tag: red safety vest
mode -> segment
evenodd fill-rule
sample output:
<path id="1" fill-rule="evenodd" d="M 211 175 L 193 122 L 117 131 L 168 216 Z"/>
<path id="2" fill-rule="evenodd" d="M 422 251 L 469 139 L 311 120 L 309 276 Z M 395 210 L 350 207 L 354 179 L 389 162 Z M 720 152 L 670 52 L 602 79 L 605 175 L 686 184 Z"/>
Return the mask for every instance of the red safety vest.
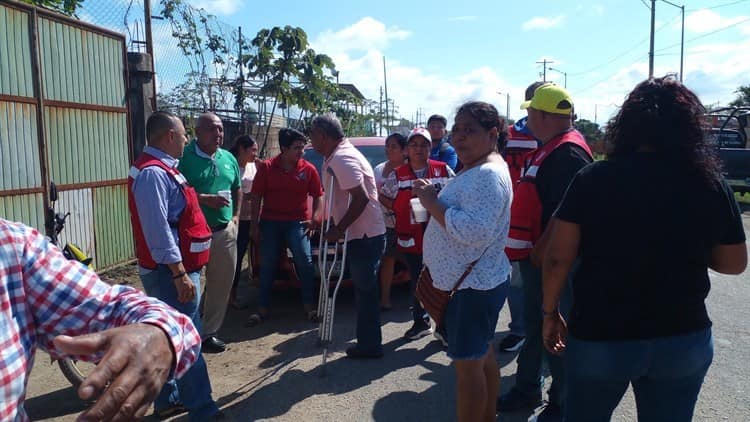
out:
<path id="1" fill-rule="evenodd" d="M 592 156 L 591 151 L 584 138 L 577 130 L 571 130 L 555 138 L 527 155 L 525 162 L 523 173 L 514 190 L 514 197 L 511 207 L 511 220 L 509 233 L 505 251 L 508 258 L 512 261 L 528 259 L 536 241 L 541 237 L 543 230 L 541 219 L 542 215 L 542 206 L 536 186 L 536 176 L 544 161 L 554 150 L 565 143 L 572 143 L 578 146 Z"/>
<path id="2" fill-rule="evenodd" d="M 183 175 L 175 168 L 171 168 L 158 159 L 143 152 L 130 169 L 128 180 L 128 196 L 132 227 L 134 232 L 136 255 L 139 266 L 150 269 L 156 269 L 157 265 L 152 256 L 145 239 L 135 203 L 132 186 L 140 171 L 147 167 L 155 166 L 163 169 L 180 185 L 184 196 L 186 204 L 177 224 L 178 240 L 183 265 L 188 272 L 198 271 L 208 263 L 212 233 L 200 208 L 197 195 L 194 188 L 189 185 Z"/>
<path id="3" fill-rule="evenodd" d="M 537 148 L 539 144 L 537 140 L 532 135 L 521 132 L 515 129 L 514 125 L 509 125 L 508 132 L 507 144 L 503 153 L 503 157 L 508 165 L 509 171 L 514 188 L 520 178 L 525 165 L 525 158 L 529 153 Z"/>
<path id="4" fill-rule="evenodd" d="M 412 197 L 412 185 L 414 181 L 418 179 L 409 164 L 405 164 L 395 169 L 398 185 L 398 192 L 393 204 L 393 208 L 395 215 L 395 230 L 397 237 L 397 245 L 399 250 L 405 253 L 422 254 L 423 236 L 424 228 L 425 224 L 415 222 L 412 214 L 410 201 Z M 428 160 L 427 170 L 424 176 L 425 179 L 430 179 L 432 183 L 439 183 L 444 186 L 449 179 L 449 175 L 446 164 L 442 162 L 433 160 Z"/>

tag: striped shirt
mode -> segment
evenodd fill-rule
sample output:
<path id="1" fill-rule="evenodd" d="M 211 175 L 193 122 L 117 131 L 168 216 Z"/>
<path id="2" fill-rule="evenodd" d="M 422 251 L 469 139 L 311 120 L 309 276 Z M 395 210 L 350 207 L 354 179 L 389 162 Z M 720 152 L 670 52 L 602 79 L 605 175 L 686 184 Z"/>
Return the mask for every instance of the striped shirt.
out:
<path id="1" fill-rule="evenodd" d="M 0 219 L 0 421 L 27 421 L 28 417 L 23 407 L 27 380 L 32 366 L 36 348 L 40 347 L 56 359 L 66 357 L 56 350 L 52 340 L 58 335 L 79 336 L 133 323 L 148 323 L 161 328 L 168 336 L 175 355 L 173 373 L 178 379 L 190 368 L 200 353 L 200 337 L 188 317 L 132 288 L 124 286 L 111 286 L 101 281 L 95 273 L 80 263 L 67 260 L 59 250 L 37 231 L 21 224 Z M 77 360 L 98 361 L 102 356 L 71 356 Z"/>

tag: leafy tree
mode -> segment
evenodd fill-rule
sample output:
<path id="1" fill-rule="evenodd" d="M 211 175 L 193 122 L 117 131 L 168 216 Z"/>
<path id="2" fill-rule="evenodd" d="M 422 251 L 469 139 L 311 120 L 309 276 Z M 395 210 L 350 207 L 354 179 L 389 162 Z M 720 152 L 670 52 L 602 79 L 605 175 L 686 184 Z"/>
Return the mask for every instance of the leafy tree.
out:
<path id="1" fill-rule="evenodd" d="M 737 95 L 736 99 L 729 103 L 729 105 L 737 107 L 742 106 L 750 106 L 750 85 L 745 86 L 739 86 L 735 92 Z"/>
<path id="2" fill-rule="evenodd" d="M 261 80 L 260 92 L 263 97 L 269 97 L 273 99 L 272 109 L 261 149 L 261 155 L 265 148 L 270 128 L 270 119 L 274 114 L 277 107 L 288 110 L 294 105 L 302 110 L 299 121 L 304 121 L 305 111 L 315 113 L 330 109 L 332 102 L 345 96 L 333 82 L 332 73 L 335 68 L 333 61 L 326 55 L 317 53 L 308 47 L 307 35 L 302 28 L 289 26 L 267 29 L 261 29 L 251 43 L 256 49 L 255 55 L 243 56 L 242 63 L 247 66 L 251 77 Z"/>
<path id="3" fill-rule="evenodd" d="M 603 136 L 603 132 L 598 124 L 585 119 L 576 120 L 575 125 L 576 129 L 583 134 L 588 144 L 590 144 L 601 140 Z"/>
<path id="4" fill-rule="evenodd" d="M 85 0 L 21 0 L 22 2 L 50 9 L 63 14 L 70 16 L 74 16 L 77 8 Z"/>
<path id="5" fill-rule="evenodd" d="M 231 36 L 227 38 L 218 27 L 215 17 L 206 13 L 204 9 L 193 8 L 183 0 L 161 0 L 162 9 L 161 14 L 169 23 L 178 46 L 189 63 L 190 71 L 185 75 L 186 80 L 167 95 L 161 101 L 178 98 L 185 100 L 180 103 L 182 107 L 199 109 L 205 111 L 216 108 L 227 108 L 234 93 L 234 78 L 230 78 L 230 74 L 236 67 L 236 59 L 229 51 L 235 51 L 235 47 L 239 41 Z"/>

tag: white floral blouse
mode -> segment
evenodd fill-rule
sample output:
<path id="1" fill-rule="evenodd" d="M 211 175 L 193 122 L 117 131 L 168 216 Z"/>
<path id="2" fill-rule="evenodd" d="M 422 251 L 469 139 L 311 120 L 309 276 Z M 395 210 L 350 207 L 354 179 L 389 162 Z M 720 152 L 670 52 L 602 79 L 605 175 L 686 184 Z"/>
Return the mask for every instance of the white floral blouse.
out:
<path id="1" fill-rule="evenodd" d="M 508 280 L 511 273 L 511 265 L 504 251 L 510 223 L 510 206 L 512 199 L 512 184 L 506 163 L 487 163 L 460 173 L 440 191 L 438 198 L 447 208 L 445 215 L 445 228 L 433 220 L 429 221 L 424 237 L 423 259 L 430 271 L 435 287 L 450 292 L 469 264 L 481 256 L 480 260 L 460 287 L 462 289 L 489 290 Z"/>

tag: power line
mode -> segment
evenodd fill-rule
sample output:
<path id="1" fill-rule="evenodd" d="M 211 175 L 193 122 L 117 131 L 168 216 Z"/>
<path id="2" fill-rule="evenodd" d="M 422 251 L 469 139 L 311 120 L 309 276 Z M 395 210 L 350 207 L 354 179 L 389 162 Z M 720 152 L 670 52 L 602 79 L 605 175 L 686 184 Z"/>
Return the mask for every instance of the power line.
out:
<path id="1" fill-rule="evenodd" d="M 645 0 L 641 0 L 642 4 L 649 10 L 652 8 L 647 4 Z"/>
<path id="2" fill-rule="evenodd" d="M 622 59 L 628 54 L 640 47 L 643 43 L 649 40 L 648 36 L 631 47 L 624 52 L 617 55 L 612 59 L 606 62 L 587 69 L 583 71 L 573 73 L 569 73 L 570 76 L 578 76 L 589 73 L 606 66 L 612 63 Z M 679 11 L 673 18 L 667 21 L 654 31 L 658 32 L 667 27 L 673 21 L 680 16 Z"/>
<path id="3" fill-rule="evenodd" d="M 592 88 L 599 84 L 609 80 L 613 77 L 609 75 L 604 78 L 592 84 L 585 88 L 573 92 L 574 95 L 577 95 L 583 92 L 587 91 Z M 637 63 L 642 59 L 642 56 L 639 56 L 639 58 L 626 66 L 624 67 L 627 67 Z"/>
<path id="4" fill-rule="evenodd" d="M 750 17 L 741 21 L 739 21 L 721 28 L 715 30 L 690 39 L 685 41 L 685 44 L 696 40 L 701 39 L 706 37 L 733 27 L 746 22 L 750 21 Z M 676 43 L 678 44 L 673 44 L 669 46 L 656 50 L 657 52 L 666 50 L 680 45 L 680 43 Z"/>
<path id="5" fill-rule="evenodd" d="M 721 8 L 749 1 L 750 0 L 740 0 L 732 2 L 718 5 L 715 6 L 699 8 L 686 10 L 687 12 L 691 12 L 701 10 L 709 10 Z"/>

